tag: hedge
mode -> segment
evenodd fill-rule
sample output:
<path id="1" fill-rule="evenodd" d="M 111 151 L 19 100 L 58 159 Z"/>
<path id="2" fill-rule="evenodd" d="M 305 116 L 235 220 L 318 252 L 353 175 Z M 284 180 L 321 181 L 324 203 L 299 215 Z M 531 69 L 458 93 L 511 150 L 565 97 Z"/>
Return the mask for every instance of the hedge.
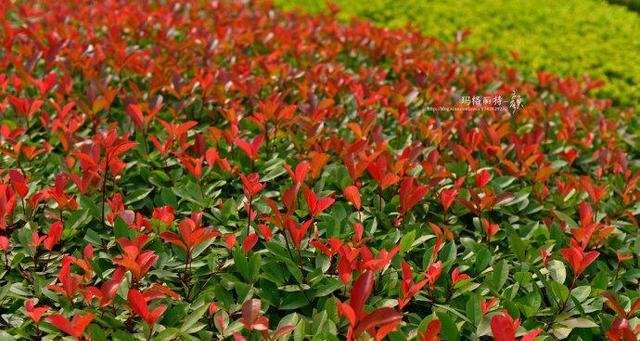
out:
<path id="1" fill-rule="evenodd" d="M 476 48 L 487 46 L 490 52 L 502 61 L 515 66 L 526 77 L 533 78 L 537 70 L 547 70 L 561 75 L 580 77 L 587 72 L 592 78 L 605 79 L 608 83 L 596 93 L 602 96 L 611 98 L 617 105 L 640 108 L 640 16 L 620 6 L 612 6 L 603 1 L 589 0 L 558 1 L 554 0 L 448 0 L 442 1 L 420 0 L 334 0 L 341 10 L 339 17 L 345 20 L 353 16 L 369 19 L 381 25 L 396 27 L 412 25 L 431 35 L 447 40 L 453 39 L 457 32 L 469 27 L 472 33 L 466 40 L 467 45 Z M 314 12 L 327 9 L 324 0 L 275 0 L 287 8 L 301 8 Z M 510 51 L 517 51 L 520 57 L 515 61 Z"/>
<path id="2" fill-rule="evenodd" d="M 280 340 L 284 341 L 453 340 L 541 341 L 558 339 L 636 341 L 640 311 L 639 272 L 640 167 L 627 142 L 636 143 L 628 128 L 632 115 L 589 93 L 601 84 L 540 72 L 532 82 L 494 61 L 491 55 L 403 29 L 378 28 L 367 22 L 340 23 L 332 16 L 282 12 L 263 3 L 195 0 L 167 1 L 0 0 L 2 54 L 0 61 L 0 340 Z"/>

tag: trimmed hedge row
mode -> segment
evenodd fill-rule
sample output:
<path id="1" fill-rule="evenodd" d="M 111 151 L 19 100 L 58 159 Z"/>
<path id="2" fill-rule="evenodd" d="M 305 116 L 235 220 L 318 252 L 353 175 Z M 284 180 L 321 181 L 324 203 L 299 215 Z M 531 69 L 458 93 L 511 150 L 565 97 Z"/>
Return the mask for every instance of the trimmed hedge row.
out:
<path id="1" fill-rule="evenodd" d="M 636 39 L 640 30 L 640 17 L 619 6 L 609 6 L 604 1 L 506 0 L 450 0 L 446 1 L 412 0 L 399 1 L 389 0 L 335 0 L 341 11 L 338 18 L 345 19 L 354 16 L 365 18 L 386 26 L 396 27 L 415 25 L 427 34 L 450 40 L 462 29 L 469 28 L 473 32 L 466 40 L 468 45 L 475 48 L 487 46 L 490 52 L 502 61 L 516 66 L 524 76 L 534 78 L 536 70 L 546 70 L 566 76 L 581 76 L 586 72 L 593 78 L 605 79 L 608 83 L 596 93 L 601 96 L 611 98 L 616 105 L 633 107 L 640 110 L 640 85 L 640 39 Z M 326 10 L 325 0 L 275 0 L 279 4 L 289 9 L 299 7 L 312 12 Z M 515 58 L 510 51 L 519 51 L 519 58 Z M 640 3 L 632 0 L 627 3 Z"/>

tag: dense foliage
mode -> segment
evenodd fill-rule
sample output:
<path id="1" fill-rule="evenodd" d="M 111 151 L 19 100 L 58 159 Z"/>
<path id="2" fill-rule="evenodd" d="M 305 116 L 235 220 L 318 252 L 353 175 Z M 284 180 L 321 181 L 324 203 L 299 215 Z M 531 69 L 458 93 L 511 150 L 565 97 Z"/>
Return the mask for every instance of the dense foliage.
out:
<path id="1" fill-rule="evenodd" d="M 606 0 L 609 2 L 613 4 L 622 5 L 620 6 L 625 6 L 631 10 L 638 12 L 640 12 L 640 0 Z"/>
<path id="2" fill-rule="evenodd" d="M 426 33 L 446 40 L 456 36 L 457 32 L 468 29 L 472 32 L 464 45 L 476 48 L 485 47 L 502 62 L 515 66 L 528 78 L 534 78 L 537 70 L 546 70 L 560 75 L 579 77 L 587 73 L 594 79 L 604 79 L 608 83 L 595 93 L 612 99 L 615 103 L 640 109 L 640 55 L 640 40 L 636 37 L 640 29 L 640 16 L 620 6 L 613 6 L 602 0 L 418 0 L 333 0 L 340 8 L 339 18 L 347 19 L 353 16 L 369 19 L 381 25 L 397 27 L 412 25 Z M 288 8 L 301 8 L 313 12 L 326 9 L 325 0 L 275 0 Z M 638 0 L 626 0 L 638 4 Z"/>
<path id="3" fill-rule="evenodd" d="M 627 151 L 636 142 L 627 129 L 633 112 L 611 107 L 611 102 L 588 95 L 602 83 L 538 72 L 536 82 L 524 82 L 515 70 L 497 66 L 486 52 L 462 48 L 457 40 L 445 43 L 408 30 L 377 28 L 366 22 L 338 23 L 332 14 L 313 16 L 277 11 L 268 4 L 207 1 L 21 1 L 0 0 L 2 14 L 0 74 L 0 321 L 2 338 L 103 340 L 310 339 L 460 340 L 494 336 L 497 340 L 590 339 L 635 340 L 638 328 L 640 262 L 638 163 Z"/>

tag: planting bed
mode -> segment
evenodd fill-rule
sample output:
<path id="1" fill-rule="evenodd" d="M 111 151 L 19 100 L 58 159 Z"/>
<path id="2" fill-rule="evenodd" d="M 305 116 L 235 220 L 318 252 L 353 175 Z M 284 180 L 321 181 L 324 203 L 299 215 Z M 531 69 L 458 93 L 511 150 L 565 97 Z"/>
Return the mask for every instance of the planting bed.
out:
<path id="1" fill-rule="evenodd" d="M 381 28 L 362 21 L 339 23 L 332 14 L 308 15 L 284 12 L 268 4 L 219 1 L 1 1 L 0 64 L 0 320 L 2 339 L 157 340 L 371 340 L 474 340 L 478 339 L 517 340 L 636 340 L 638 329 L 639 292 L 638 165 L 635 136 L 629 128 L 634 112 L 589 94 L 603 82 L 537 73 L 535 82 L 524 81 L 514 69 L 497 65 L 489 53 L 463 47 L 458 41 L 444 42 L 410 30 Z"/>

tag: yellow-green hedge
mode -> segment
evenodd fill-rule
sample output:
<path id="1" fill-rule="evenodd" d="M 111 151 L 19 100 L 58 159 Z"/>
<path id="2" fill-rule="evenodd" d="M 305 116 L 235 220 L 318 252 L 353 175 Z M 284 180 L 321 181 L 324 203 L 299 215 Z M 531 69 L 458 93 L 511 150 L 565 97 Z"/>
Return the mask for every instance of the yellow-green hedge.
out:
<path id="1" fill-rule="evenodd" d="M 503 61 L 515 64 L 524 77 L 535 77 L 535 70 L 547 70 L 566 76 L 581 76 L 586 73 L 593 77 L 607 80 L 607 85 L 597 91 L 599 95 L 610 97 L 616 105 L 632 106 L 640 110 L 640 15 L 620 6 L 611 5 L 602 0 L 444 0 L 440 1 L 420 0 L 338 0 L 334 1 L 341 9 L 340 17 L 346 19 L 352 16 L 370 19 L 377 23 L 395 27 L 411 24 L 423 30 L 427 34 L 451 40 L 457 31 L 467 27 L 474 33 L 467 39 L 468 46 L 477 47 L 487 45 L 490 51 Z M 326 9 L 325 0 L 276 0 L 276 3 L 290 9 L 298 7 L 314 12 Z M 512 49 L 521 53 L 520 60 L 515 62 L 509 53 Z"/>

